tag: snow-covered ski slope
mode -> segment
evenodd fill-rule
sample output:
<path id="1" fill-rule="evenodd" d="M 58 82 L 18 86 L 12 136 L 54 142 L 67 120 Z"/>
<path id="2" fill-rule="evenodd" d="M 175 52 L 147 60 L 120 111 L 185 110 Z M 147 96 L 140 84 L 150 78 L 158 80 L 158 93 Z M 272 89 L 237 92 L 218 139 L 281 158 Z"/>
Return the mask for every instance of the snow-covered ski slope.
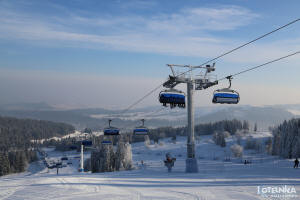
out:
<path id="1" fill-rule="evenodd" d="M 300 169 L 292 169 L 292 160 L 284 160 L 262 154 L 254 154 L 254 151 L 248 151 L 244 152 L 244 159 L 252 160 L 252 164 L 244 165 L 240 159 L 233 159 L 229 162 L 223 162 L 224 155 L 228 155 L 228 151 L 231 144 L 235 142 L 233 138 L 227 138 L 227 148 L 222 148 L 212 143 L 211 136 L 203 136 L 197 146 L 197 154 L 199 169 L 199 173 L 193 174 L 185 174 L 186 137 L 178 137 L 176 144 L 171 143 L 169 139 L 165 139 L 162 145 L 150 145 L 150 147 L 145 147 L 144 143 L 133 144 L 133 158 L 136 169 L 130 171 L 126 171 L 94 174 L 90 173 L 85 173 L 81 174 L 77 172 L 78 164 L 78 152 L 72 152 L 62 153 L 52 151 L 48 149 L 50 159 L 58 159 L 65 154 L 68 156 L 72 164 L 60 169 L 59 175 L 56 175 L 56 169 L 45 169 L 42 162 L 38 162 L 33 164 L 29 167 L 28 172 L 0 177 L 0 199 L 70 199 L 122 199 L 126 200 L 135 199 L 168 199 L 172 200 L 177 199 L 198 199 L 202 200 L 239 199 L 245 200 L 252 199 L 267 199 L 257 194 L 257 186 L 280 186 L 284 185 L 293 186 L 297 192 L 298 198 L 289 198 L 292 199 L 300 199 Z M 162 162 L 167 152 L 171 152 L 177 159 L 172 173 L 168 173 Z M 253 136 L 262 139 L 270 135 L 267 133 L 260 133 Z M 141 160 L 146 164 L 141 166 Z"/>

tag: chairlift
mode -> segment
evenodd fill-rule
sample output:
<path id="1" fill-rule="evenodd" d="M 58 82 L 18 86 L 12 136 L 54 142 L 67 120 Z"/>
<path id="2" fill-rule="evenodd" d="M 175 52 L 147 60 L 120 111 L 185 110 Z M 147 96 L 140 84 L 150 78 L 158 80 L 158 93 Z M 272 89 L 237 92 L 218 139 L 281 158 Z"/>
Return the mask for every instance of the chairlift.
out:
<path id="1" fill-rule="evenodd" d="M 212 102 L 214 103 L 227 104 L 237 104 L 239 102 L 240 98 L 239 93 L 236 91 L 229 88 L 231 88 L 231 84 L 232 76 L 227 76 L 229 77 L 225 77 L 229 80 L 229 87 L 227 88 L 219 89 L 214 91 L 213 96 Z"/>
<path id="2" fill-rule="evenodd" d="M 107 120 L 109 121 L 109 127 L 105 128 L 104 131 L 104 135 L 113 135 L 111 136 L 119 135 L 119 129 L 115 127 L 113 127 L 110 125 L 112 120 L 111 119 Z"/>
<path id="3" fill-rule="evenodd" d="M 104 140 L 100 143 L 103 145 L 111 145 L 112 143 L 112 142 L 108 140 Z"/>
<path id="4" fill-rule="evenodd" d="M 62 157 L 61 158 L 62 162 L 64 160 L 68 160 L 68 157 L 66 156 Z"/>
<path id="5" fill-rule="evenodd" d="M 144 124 L 145 120 L 143 119 L 141 119 L 142 123 L 142 126 L 139 126 L 135 128 L 133 132 L 135 136 L 136 135 L 148 135 L 149 131 L 147 127 L 144 126 Z"/>
<path id="6" fill-rule="evenodd" d="M 87 146 L 92 146 L 92 141 L 90 140 L 83 140 L 81 143 L 82 145 Z"/>
<path id="7" fill-rule="evenodd" d="M 76 145 L 72 145 L 68 148 L 70 148 L 70 150 L 76 150 L 77 148 L 77 146 Z"/>
<path id="8" fill-rule="evenodd" d="M 185 94 L 184 92 L 171 88 L 173 89 L 168 89 L 160 92 L 159 96 L 159 100 L 163 105 L 163 106 L 167 107 L 169 103 L 171 109 L 178 106 L 180 108 L 185 108 Z"/>

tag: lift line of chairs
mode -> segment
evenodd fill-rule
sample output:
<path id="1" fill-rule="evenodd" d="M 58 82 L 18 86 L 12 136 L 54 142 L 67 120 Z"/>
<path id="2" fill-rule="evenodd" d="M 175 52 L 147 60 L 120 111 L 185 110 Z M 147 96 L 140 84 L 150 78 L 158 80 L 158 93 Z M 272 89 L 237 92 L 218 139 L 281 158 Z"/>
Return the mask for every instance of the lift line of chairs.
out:
<path id="1" fill-rule="evenodd" d="M 149 134 L 149 129 L 146 127 L 144 125 L 145 120 L 143 119 L 141 119 L 142 124 L 141 126 L 137 126 L 133 131 L 133 135 L 138 136 L 144 136 Z M 104 136 L 116 136 L 120 135 L 120 130 L 118 128 L 111 126 L 112 119 L 108 120 L 109 124 L 109 126 L 104 129 Z M 113 143 L 109 140 L 104 140 L 103 139 L 102 144 L 110 144 Z"/>
<path id="2" fill-rule="evenodd" d="M 185 93 L 179 90 L 172 88 L 171 89 L 167 89 L 160 92 L 159 95 L 159 102 L 163 104 L 162 105 L 166 107 L 169 105 L 171 109 L 177 107 L 181 108 L 185 108 L 186 103 L 185 102 Z M 225 77 L 229 80 L 229 87 L 215 90 L 213 94 L 213 96 L 212 103 L 227 104 L 236 104 L 239 102 L 240 98 L 239 93 L 236 91 L 231 89 L 231 86 L 232 76 L 227 76 L 229 77 Z M 136 136 L 141 136 L 148 135 L 150 130 L 146 127 L 144 125 L 145 119 L 141 119 L 142 125 L 137 127 L 133 130 L 133 134 Z M 104 135 L 107 136 L 115 136 L 120 135 L 120 131 L 118 128 L 111 126 L 111 121 L 113 120 L 109 120 L 109 125 L 108 127 L 104 129 Z M 102 144 L 111 144 L 111 141 L 103 141 Z"/>

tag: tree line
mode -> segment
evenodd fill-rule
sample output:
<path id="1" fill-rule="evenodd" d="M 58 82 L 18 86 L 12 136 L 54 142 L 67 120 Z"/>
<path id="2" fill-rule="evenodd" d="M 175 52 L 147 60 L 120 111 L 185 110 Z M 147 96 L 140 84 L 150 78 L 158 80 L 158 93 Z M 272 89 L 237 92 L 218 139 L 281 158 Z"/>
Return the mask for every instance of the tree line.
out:
<path id="1" fill-rule="evenodd" d="M 4 152 L 0 152 L 0 176 L 1 176 L 12 173 L 19 173 L 25 171 L 26 168 L 28 164 L 29 163 L 37 160 L 37 156 L 35 151 L 33 150 L 27 150 L 23 151 L 16 151 Z"/>
<path id="2" fill-rule="evenodd" d="M 274 138 L 273 136 L 272 154 L 274 155 L 278 155 L 282 157 L 291 159 L 292 158 L 299 158 L 300 156 L 300 119 L 292 119 L 288 121 L 285 121 L 281 124 L 273 129 L 272 131 Z"/>
<path id="3" fill-rule="evenodd" d="M 224 120 L 216 122 L 211 123 L 199 124 L 195 126 L 195 136 L 207 135 L 211 135 L 215 133 L 216 132 L 223 132 L 225 131 L 233 135 L 239 130 L 249 130 L 249 122 L 247 121 L 241 121 L 234 119 L 232 120 Z M 177 136 L 186 136 L 188 131 L 186 126 L 184 127 L 173 128 L 171 127 L 165 127 L 153 129 L 150 130 L 150 136 L 149 136 L 151 140 L 154 140 L 154 142 L 158 142 L 159 139 L 167 137 L 171 137 L 173 138 Z"/>
<path id="4" fill-rule="evenodd" d="M 249 125 L 248 121 L 241 121 L 234 119 L 232 120 L 224 120 L 212 123 L 199 124 L 195 126 L 195 136 L 206 135 L 211 135 L 217 132 L 219 133 L 226 132 L 233 135 L 239 130 L 249 130 Z M 162 128 L 149 129 L 149 139 L 157 143 L 158 143 L 160 139 L 171 137 L 176 142 L 176 136 L 187 136 L 187 127 L 180 127 L 176 128 L 170 127 L 160 127 Z M 67 151 L 71 149 L 75 149 L 80 150 L 80 142 L 75 138 L 66 138 L 59 140 L 50 140 L 44 141 L 43 145 L 48 146 L 56 146 L 56 150 L 63 151 Z M 127 140 L 130 143 L 140 142 L 144 142 L 144 137 L 141 137 L 132 135 L 132 132 L 125 133 L 121 133 Z M 93 141 L 93 145 L 100 145 L 102 140 L 104 136 L 102 135 L 97 137 L 93 136 L 88 138 Z M 110 140 L 116 145 L 118 141 L 118 137 L 114 137 Z M 85 131 L 89 129 L 85 129 Z"/>
<path id="5" fill-rule="evenodd" d="M 27 149 L 33 146 L 31 140 L 37 140 L 50 138 L 55 136 L 60 137 L 58 136 L 63 136 L 69 133 L 74 132 L 74 127 L 70 125 L 62 123 L 58 123 L 47 121 L 27 119 L 20 119 L 8 117 L 0 117 L 0 151 L 8 151 L 22 149 Z"/>
<path id="6" fill-rule="evenodd" d="M 28 163 L 29 163 L 37 159 L 36 154 L 35 148 L 37 143 L 32 142 L 37 140 L 50 138 L 56 136 L 62 136 L 72 132 L 74 132 L 74 127 L 70 125 L 62 123 L 58 123 L 47 121 L 27 119 L 20 119 L 9 117 L 0 117 L 0 176 L 11 173 L 15 173 L 24 171 Z"/>

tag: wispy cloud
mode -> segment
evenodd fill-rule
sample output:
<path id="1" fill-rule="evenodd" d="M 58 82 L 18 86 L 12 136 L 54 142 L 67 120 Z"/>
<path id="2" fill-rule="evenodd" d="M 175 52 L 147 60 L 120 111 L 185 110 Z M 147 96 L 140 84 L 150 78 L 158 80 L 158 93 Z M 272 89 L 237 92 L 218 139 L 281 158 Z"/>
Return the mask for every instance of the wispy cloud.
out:
<path id="1" fill-rule="evenodd" d="M 158 13 L 154 15 L 148 16 L 133 14 L 113 15 L 93 13 L 88 16 L 69 11 L 62 14 L 52 15 L 46 17 L 34 15 L 26 11 L 16 12 L 13 5 L 5 6 L 0 9 L 0 39 L 16 39 L 28 41 L 34 41 L 35 44 L 44 45 L 53 45 L 65 47 L 73 47 L 103 49 L 120 50 L 136 52 L 146 52 L 186 56 L 207 57 L 212 57 L 241 43 L 234 39 L 215 36 L 214 32 L 233 30 L 247 25 L 260 16 L 256 13 L 248 9 L 236 6 L 220 6 L 216 8 L 205 7 L 189 8 L 184 8 L 173 13 L 165 14 Z M 273 48 L 278 46 L 278 42 L 274 42 L 267 45 L 256 45 L 246 51 L 241 51 L 240 55 L 227 56 L 228 60 L 237 62 L 246 61 L 263 61 L 266 54 L 276 56 L 285 54 L 285 50 L 299 49 L 299 44 L 284 42 L 280 42 L 281 48 Z M 151 6 L 146 2 L 142 1 L 135 6 Z M 62 6 L 58 6 L 58 11 L 66 10 Z M 287 48 L 282 48 L 282 44 L 286 44 Z M 253 54 L 248 52 L 261 52 Z"/>
<path id="2" fill-rule="evenodd" d="M 153 1 L 145 0 L 134 0 L 126 1 L 126 3 L 123 3 L 125 2 L 121 0 L 117 0 L 116 3 L 120 5 L 118 6 L 122 9 L 149 9 L 147 8 L 157 6 L 157 2 Z"/>
<path id="3" fill-rule="evenodd" d="M 241 7 L 233 6 L 228 7 L 212 8 L 203 7 L 195 8 L 186 8 L 181 10 L 177 13 L 162 15 L 156 17 L 148 22 L 147 25 L 150 29 L 164 31 L 180 33 L 184 33 L 188 32 L 190 33 L 194 31 L 215 31 L 232 30 L 238 27 L 247 25 L 255 18 L 259 17 L 259 15 L 250 11 L 250 10 Z"/>

